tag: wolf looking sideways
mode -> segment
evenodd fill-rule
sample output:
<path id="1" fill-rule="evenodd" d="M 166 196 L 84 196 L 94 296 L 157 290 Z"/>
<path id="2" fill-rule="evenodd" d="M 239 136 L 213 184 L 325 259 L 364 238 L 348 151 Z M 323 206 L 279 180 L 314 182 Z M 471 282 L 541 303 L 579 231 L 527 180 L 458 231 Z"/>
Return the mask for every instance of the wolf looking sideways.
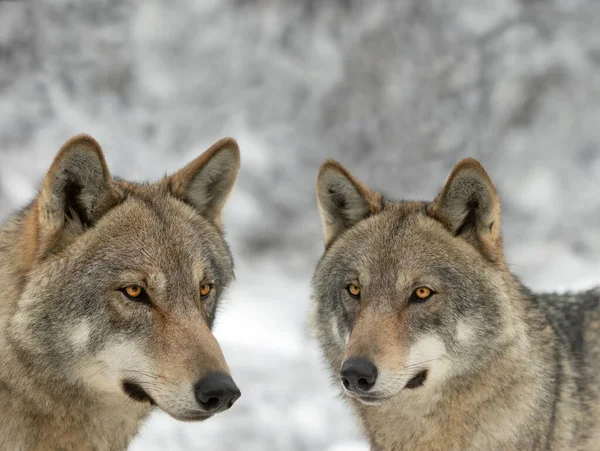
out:
<path id="1" fill-rule="evenodd" d="M 336 380 L 354 408 L 374 450 L 530 450 L 539 449 L 600 450 L 600 334 L 599 289 L 575 295 L 539 295 L 531 293 L 512 275 L 504 259 L 500 229 L 500 203 L 493 183 L 481 165 L 473 159 L 465 159 L 455 166 L 442 190 L 432 202 L 393 202 L 370 190 L 336 162 L 327 161 L 320 170 L 317 187 L 318 201 L 324 226 L 326 250 L 313 274 L 314 330 Z"/>
<path id="2" fill-rule="evenodd" d="M 239 149 L 232 139 L 221 140 L 176 174 L 151 185 L 111 179 L 100 146 L 90 136 L 80 135 L 67 142 L 57 155 L 34 202 L 0 228 L 0 450 L 106 450 L 125 449 L 154 405 L 180 420 L 202 420 L 229 408 L 240 395 L 218 344 L 210 331 L 219 299 L 233 276 L 233 260 L 223 237 L 220 214 L 239 170 Z"/>

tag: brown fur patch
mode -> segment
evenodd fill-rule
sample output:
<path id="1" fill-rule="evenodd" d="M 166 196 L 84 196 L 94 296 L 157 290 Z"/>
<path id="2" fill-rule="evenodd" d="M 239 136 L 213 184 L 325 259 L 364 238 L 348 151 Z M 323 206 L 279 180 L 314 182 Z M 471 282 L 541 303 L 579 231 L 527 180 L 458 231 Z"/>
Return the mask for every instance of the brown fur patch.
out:
<path id="1" fill-rule="evenodd" d="M 369 304 L 366 298 L 356 317 L 343 360 L 345 361 L 351 358 L 364 358 L 374 363 L 378 368 L 392 371 L 401 369 L 404 365 L 405 351 L 403 347 L 406 343 L 407 319 L 403 309 L 397 312 L 377 312 L 377 308 Z"/>

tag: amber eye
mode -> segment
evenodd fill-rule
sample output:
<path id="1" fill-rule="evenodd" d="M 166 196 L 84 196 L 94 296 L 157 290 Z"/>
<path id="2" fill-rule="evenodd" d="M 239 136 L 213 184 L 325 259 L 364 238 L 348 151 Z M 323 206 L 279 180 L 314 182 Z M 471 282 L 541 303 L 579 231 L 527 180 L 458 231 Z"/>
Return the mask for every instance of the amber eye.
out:
<path id="1" fill-rule="evenodd" d="M 205 298 L 211 293 L 212 289 L 213 288 L 211 284 L 202 284 L 200 288 L 200 292 L 201 298 Z"/>
<path id="2" fill-rule="evenodd" d="M 125 287 L 120 290 L 129 299 L 133 301 L 148 303 L 150 302 L 149 297 L 145 289 L 138 285 L 130 285 Z"/>
<path id="3" fill-rule="evenodd" d="M 428 300 L 435 292 L 429 288 L 425 287 L 417 287 L 419 288 L 415 289 L 411 296 L 409 300 L 409 302 L 422 302 Z"/>
<path id="4" fill-rule="evenodd" d="M 346 288 L 347 292 L 353 297 L 359 300 L 361 292 L 361 289 L 357 284 L 351 283 L 346 286 Z"/>
<path id="5" fill-rule="evenodd" d="M 415 292 L 416 296 L 421 299 L 425 299 L 431 295 L 431 290 L 428 288 L 424 287 L 420 287 L 415 290 Z"/>
<path id="6" fill-rule="evenodd" d="M 125 288 L 126 293 L 129 297 L 136 298 L 140 296 L 142 292 L 142 288 L 140 286 L 136 285 L 132 285 Z"/>

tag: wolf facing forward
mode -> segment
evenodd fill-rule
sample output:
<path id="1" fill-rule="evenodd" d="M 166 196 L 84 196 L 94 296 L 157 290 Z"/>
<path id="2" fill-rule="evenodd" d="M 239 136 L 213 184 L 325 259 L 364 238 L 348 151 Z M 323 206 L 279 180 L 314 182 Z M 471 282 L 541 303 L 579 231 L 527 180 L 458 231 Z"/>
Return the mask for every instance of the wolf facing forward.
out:
<path id="1" fill-rule="evenodd" d="M 111 178 L 98 142 L 83 134 L 64 144 L 45 177 L 39 195 L 30 205 L 7 221 L 0 230 L 0 450 L 106 450 L 125 449 L 154 405 L 179 420 L 203 420 L 230 407 L 241 396 L 211 329 L 219 299 L 233 276 L 233 261 L 223 235 L 220 214 L 239 170 L 239 151 L 235 140 L 223 139 L 177 173 L 154 184 L 138 184 Z"/>
<path id="2" fill-rule="evenodd" d="M 600 332 L 599 289 L 575 295 L 537 295 L 526 289 L 510 271 L 504 258 L 500 226 L 500 203 L 494 185 L 482 166 L 474 159 L 466 159 L 456 164 L 439 195 L 431 202 L 391 201 L 367 188 L 336 161 L 325 162 L 318 175 L 317 195 L 324 228 L 326 249 L 313 275 L 313 328 L 333 374 L 356 413 L 374 450 L 600 450 Z"/>

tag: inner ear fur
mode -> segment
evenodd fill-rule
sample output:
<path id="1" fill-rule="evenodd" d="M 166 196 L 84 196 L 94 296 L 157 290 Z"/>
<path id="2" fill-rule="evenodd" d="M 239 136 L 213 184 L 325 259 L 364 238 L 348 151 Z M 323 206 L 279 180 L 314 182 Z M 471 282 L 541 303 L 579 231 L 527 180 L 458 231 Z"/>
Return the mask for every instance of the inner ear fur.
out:
<path id="1" fill-rule="evenodd" d="M 217 227 L 221 228 L 221 213 L 235 183 L 240 166 L 240 154 L 237 142 L 231 138 L 224 138 L 214 144 L 202 154 L 168 179 L 172 194 L 193 207 L 202 215 L 212 221 Z"/>
<path id="2" fill-rule="evenodd" d="M 112 187 L 111 178 L 100 145 L 89 135 L 81 134 L 70 139 L 61 147 L 45 177 L 36 203 L 37 211 L 37 220 L 42 248 L 52 247 L 50 243 L 68 234 L 74 235 L 80 233 L 86 228 L 92 226 L 116 201 L 116 196 Z"/>
<path id="3" fill-rule="evenodd" d="M 444 186 L 429 208 L 429 214 L 444 224 L 451 233 L 466 240 L 480 250 L 490 261 L 502 261 L 503 257 L 502 247 L 500 202 L 497 192 L 491 179 L 481 164 L 473 158 L 466 158 L 457 163 L 452 170 Z"/>
<path id="4" fill-rule="evenodd" d="M 340 234 L 350 228 L 363 219 L 382 210 L 382 195 L 372 191 L 365 185 L 351 174 L 339 163 L 333 160 L 328 160 L 320 167 L 317 183 L 317 199 L 323 225 L 325 246 L 329 247 Z"/>

